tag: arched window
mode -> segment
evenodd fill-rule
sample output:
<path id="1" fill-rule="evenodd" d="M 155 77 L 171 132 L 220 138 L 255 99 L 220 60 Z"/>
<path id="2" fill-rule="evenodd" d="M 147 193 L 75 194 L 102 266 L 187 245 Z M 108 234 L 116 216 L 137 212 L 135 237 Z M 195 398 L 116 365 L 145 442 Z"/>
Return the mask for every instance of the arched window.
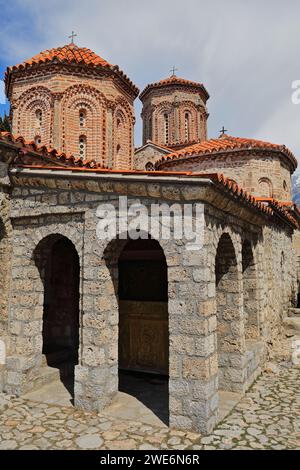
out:
<path id="1" fill-rule="evenodd" d="M 184 127 L 185 133 L 185 141 L 188 142 L 190 138 L 190 116 L 188 112 L 186 112 L 185 115 Z"/>
<path id="2" fill-rule="evenodd" d="M 86 156 L 86 147 L 87 143 L 86 140 L 86 136 L 80 136 L 79 141 L 79 152 L 80 158 L 84 159 Z"/>
<path id="3" fill-rule="evenodd" d="M 169 116 L 166 112 L 164 115 L 164 138 L 165 144 L 168 144 L 169 142 Z"/>
<path id="4" fill-rule="evenodd" d="M 85 127 L 86 125 L 86 111 L 83 109 L 82 108 L 79 112 L 79 126 L 81 127 Z"/>
<path id="5" fill-rule="evenodd" d="M 42 125 L 43 118 L 43 114 L 41 109 L 37 109 L 36 112 L 36 122 L 39 127 L 43 126 Z"/>
<path id="6" fill-rule="evenodd" d="M 146 171 L 154 171 L 155 167 L 154 169 L 154 164 L 151 162 L 147 162 L 145 166 Z"/>
<path id="7" fill-rule="evenodd" d="M 272 183 L 269 179 L 269 178 L 264 177 L 259 179 L 259 196 L 262 197 L 268 198 L 273 197 L 273 194 Z"/>
<path id="8" fill-rule="evenodd" d="M 37 146 L 41 145 L 41 136 L 37 135 L 34 139 L 34 141 Z"/>

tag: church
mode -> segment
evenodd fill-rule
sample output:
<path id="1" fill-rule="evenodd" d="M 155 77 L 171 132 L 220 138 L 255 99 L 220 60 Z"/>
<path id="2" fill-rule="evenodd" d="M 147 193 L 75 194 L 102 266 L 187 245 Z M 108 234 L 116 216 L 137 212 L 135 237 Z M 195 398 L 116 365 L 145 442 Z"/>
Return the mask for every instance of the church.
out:
<path id="1" fill-rule="evenodd" d="M 5 76 L 6 93 L 10 103 L 11 133 L 0 132 L 0 337 L 4 358 L 0 366 L 0 391 L 20 396 L 58 378 L 73 377 L 72 393 L 75 407 L 92 411 L 102 411 L 110 404 L 119 389 L 120 374 L 149 374 L 165 378 L 167 385 L 168 424 L 174 428 L 206 433 L 212 430 L 220 418 L 220 402 L 227 392 L 245 393 L 263 370 L 273 343 L 281 339 L 283 322 L 289 308 L 296 304 L 298 291 L 297 260 L 295 244 L 299 229 L 300 214 L 291 197 L 291 177 L 297 166 L 297 160 L 287 146 L 227 135 L 224 127 L 219 138 L 207 139 L 207 129 L 209 93 L 203 84 L 173 75 L 149 85 L 141 92 L 124 72 L 92 51 L 72 43 L 45 51 L 20 64 L 8 67 Z M 174 236 L 174 216 L 169 238 L 151 233 L 135 239 L 120 230 L 104 239 L 98 236 L 99 208 L 104 205 L 120 217 L 119 202 L 122 197 L 130 204 L 141 205 L 146 208 L 162 204 L 171 211 L 191 206 L 193 222 L 196 217 L 195 208 L 201 209 L 202 223 L 198 234 L 202 242 L 191 251 L 186 235 L 179 239 Z M 142 103 L 143 143 L 138 149 L 134 145 L 134 103 L 138 96 Z"/>

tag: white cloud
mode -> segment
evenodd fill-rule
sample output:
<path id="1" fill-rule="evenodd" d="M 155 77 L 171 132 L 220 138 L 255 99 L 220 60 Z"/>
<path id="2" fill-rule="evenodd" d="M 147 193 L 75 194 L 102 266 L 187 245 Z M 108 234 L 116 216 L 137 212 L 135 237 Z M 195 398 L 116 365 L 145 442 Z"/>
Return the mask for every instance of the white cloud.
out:
<path id="1" fill-rule="evenodd" d="M 275 143 L 287 145 L 292 151 L 299 154 L 300 144 L 300 104 L 293 104 L 290 98 L 283 101 L 279 102 L 277 107 L 268 117 L 255 132 L 255 135 L 260 139 L 265 139 Z"/>

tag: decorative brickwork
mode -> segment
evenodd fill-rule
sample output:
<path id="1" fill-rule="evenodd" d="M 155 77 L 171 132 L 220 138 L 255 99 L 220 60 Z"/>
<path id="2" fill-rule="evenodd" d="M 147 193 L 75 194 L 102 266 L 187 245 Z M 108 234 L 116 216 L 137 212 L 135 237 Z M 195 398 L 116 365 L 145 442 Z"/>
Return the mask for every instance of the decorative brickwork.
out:
<path id="1" fill-rule="evenodd" d="M 11 102 L 12 132 L 40 145 L 45 145 L 84 159 L 93 159 L 104 167 L 123 169 L 132 169 L 133 161 L 133 132 L 134 120 L 133 101 L 138 91 L 125 75 L 115 67 L 95 59 L 91 62 L 90 58 L 95 56 L 74 45 L 69 45 L 67 50 L 62 52 L 58 48 L 59 64 L 55 59 L 55 54 L 42 54 L 40 59 L 27 61 L 24 66 L 9 68 L 6 75 L 7 92 Z M 79 56 L 74 59 L 73 53 L 82 55 L 84 62 L 79 62 Z"/>
<path id="2" fill-rule="evenodd" d="M 292 153 L 284 146 L 256 140 L 223 135 L 218 139 L 213 139 L 190 146 L 162 157 L 154 166 L 159 170 L 168 170 L 176 172 L 184 171 L 210 173 L 220 171 L 227 177 L 247 191 L 255 196 L 263 198 L 273 198 L 285 201 L 291 201 L 291 175 L 297 167 L 297 161 Z"/>
<path id="3" fill-rule="evenodd" d="M 201 141 L 207 139 L 207 128 L 206 123 L 208 115 L 206 108 L 206 102 L 209 96 L 203 85 L 185 80 L 173 76 L 168 79 L 147 86 L 140 96 L 143 103 L 142 117 L 143 119 L 143 145 L 149 140 L 158 145 L 163 145 L 174 149 L 184 147 L 192 143 Z"/>

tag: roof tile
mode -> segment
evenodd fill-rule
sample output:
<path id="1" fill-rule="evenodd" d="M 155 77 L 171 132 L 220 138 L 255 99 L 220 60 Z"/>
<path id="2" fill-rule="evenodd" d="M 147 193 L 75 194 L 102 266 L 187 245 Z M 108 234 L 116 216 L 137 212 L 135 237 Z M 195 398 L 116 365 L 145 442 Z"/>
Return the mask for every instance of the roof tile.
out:
<path id="1" fill-rule="evenodd" d="M 254 139 L 235 137 L 224 134 L 217 139 L 212 139 L 191 145 L 169 154 L 161 158 L 156 164 L 156 169 L 167 167 L 172 161 L 191 158 L 201 156 L 212 154 L 238 150 L 274 150 L 282 153 L 290 160 L 295 170 L 297 166 L 297 160 L 291 151 L 283 145 L 276 144 Z"/>
<path id="2" fill-rule="evenodd" d="M 171 76 L 154 83 L 148 84 L 145 88 L 140 94 L 140 98 L 143 99 L 146 94 L 152 89 L 178 85 L 201 89 L 204 93 L 206 95 L 206 99 L 208 99 L 209 95 L 206 89 L 202 83 L 192 81 L 175 76 L 177 75 L 173 75 Z"/>
<path id="3" fill-rule="evenodd" d="M 127 76 L 127 75 L 116 66 L 111 64 L 91 50 L 87 48 L 78 46 L 72 43 L 59 47 L 50 49 L 43 51 L 31 58 L 17 65 L 8 67 L 5 74 L 6 87 L 8 87 L 9 76 L 15 71 L 25 69 L 41 64 L 47 64 L 59 62 L 63 64 L 67 63 L 72 64 L 84 65 L 93 67 L 97 67 L 99 66 L 107 68 L 113 71 L 122 77 L 134 91 L 136 96 L 139 92 L 139 90 Z"/>

